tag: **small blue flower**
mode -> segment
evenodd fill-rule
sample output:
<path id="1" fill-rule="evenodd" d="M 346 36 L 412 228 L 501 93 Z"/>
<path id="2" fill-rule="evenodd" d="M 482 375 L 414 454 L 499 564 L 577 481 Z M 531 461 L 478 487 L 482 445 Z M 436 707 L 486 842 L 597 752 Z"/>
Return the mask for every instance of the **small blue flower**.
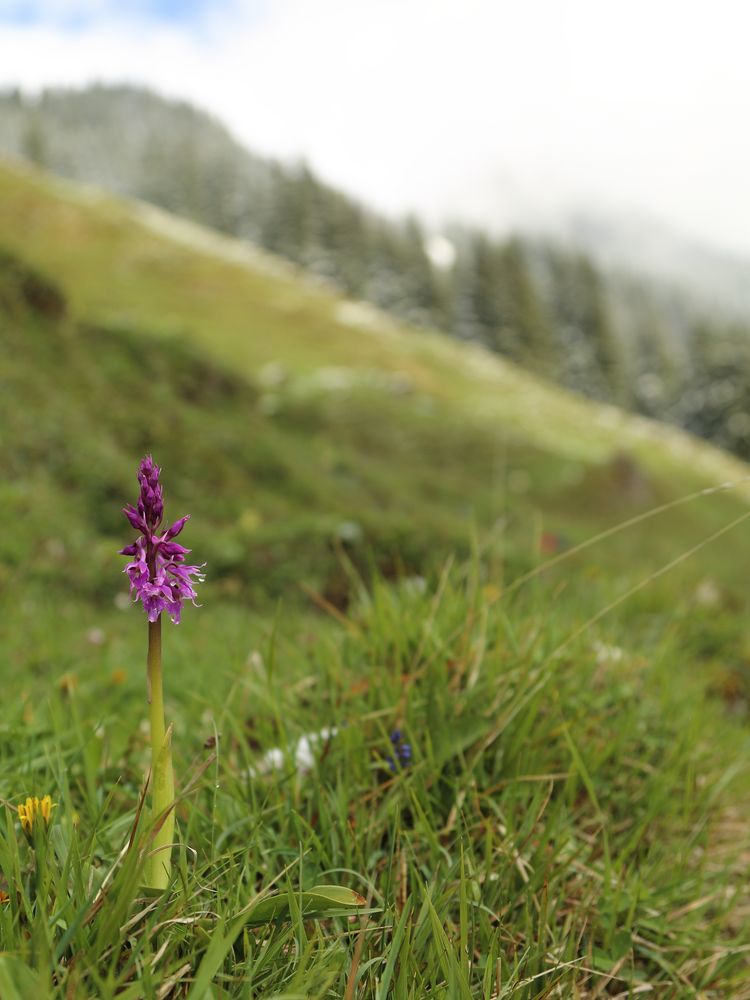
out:
<path id="1" fill-rule="evenodd" d="M 412 762 L 412 748 L 410 744 L 404 740 L 403 734 L 400 729 L 395 729 L 390 736 L 390 740 L 394 751 L 394 755 L 388 757 L 388 764 L 391 771 L 395 772 L 399 769 L 404 769 L 409 767 Z"/>

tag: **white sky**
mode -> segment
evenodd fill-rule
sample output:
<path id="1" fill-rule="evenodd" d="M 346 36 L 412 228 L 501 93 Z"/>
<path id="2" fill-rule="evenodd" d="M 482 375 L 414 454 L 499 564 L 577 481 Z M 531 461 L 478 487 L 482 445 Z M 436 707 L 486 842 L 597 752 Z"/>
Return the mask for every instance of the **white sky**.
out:
<path id="1" fill-rule="evenodd" d="M 388 211 L 413 208 L 434 215 L 486 217 L 489 223 L 531 215 L 537 221 L 567 205 L 602 206 L 647 213 L 707 242 L 750 255 L 750 4 L 738 0 L 350 0 L 230 0 L 215 4 L 200 23 L 191 18 L 158 20 L 128 12 L 128 4 L 111 5 L 98 0 L 38 0 L 41 13 L 20 26 L 10 18 L 11 0 L 0 0 L 0 83 L 27 86 L 127 80 L 151 85 L 167 95 L 185 97 L 218 114 L 251 149 L 286 157 L 305 156 L 324 177 Z M 60 26 L 61 16 L 87 13 L 75 29 Z"/>

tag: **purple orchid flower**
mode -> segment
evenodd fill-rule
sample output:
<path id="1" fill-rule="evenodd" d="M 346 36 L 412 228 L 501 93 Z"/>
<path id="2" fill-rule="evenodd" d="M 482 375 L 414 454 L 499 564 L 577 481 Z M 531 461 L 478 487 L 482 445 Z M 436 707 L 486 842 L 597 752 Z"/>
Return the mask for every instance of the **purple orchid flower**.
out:
<path id="1" fill-rule="evenodd" d="M 138 474 L 140 492 L 137 507 L 129 504 L 122 510 L 130 523 L 141 535 L 136 541 L 121 550 L 120 554 L 134 558 L 123 571 L 128 575 L 134 600 L 142 602 L 150 622 L 156 622 L 162 612 L 168 613 L 175 624 L 179 624 L 183 600 L 190 600 L 195 604 L 196 593 L 193 584 L 204 580 L 203 566 L 185 565 L 185 557 L 191 551 L 173 540 L 182 530 L 189 516 L 182 517 L 163 532 L 159 533 L 163 517 L 163 492 L 159 480 L 160 469 L 150 455 L 142 460 Z"/>

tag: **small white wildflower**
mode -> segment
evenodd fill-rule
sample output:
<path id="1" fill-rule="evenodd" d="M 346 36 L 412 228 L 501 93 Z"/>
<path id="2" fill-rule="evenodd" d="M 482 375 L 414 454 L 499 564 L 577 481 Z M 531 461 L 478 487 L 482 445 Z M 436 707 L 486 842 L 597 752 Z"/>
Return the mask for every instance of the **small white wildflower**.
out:
<path id="1" fill-rule="evenodd" d="M 257 776 L 284 769 L 289 760 L 293 763 L 295 771 L 300 775 L 308 773 L 312 770 L 315 762 L 315 751 L 319 746 L 337 735 L 338 731 L 336 727 L 323 727 L 320 731 L 303 735 L 285 751 L 281 748 L 274 748 L 264 753 L 256 769 L 252 767 L 248 770 L 251 776 Z"/>
<path id="2" fill-rule="evenodd" d="M 596 639 L 592 644 L 592 649 L 595 655 L 598 666 L 609 666 L 621 663 L 625 655 L 624 650 L 618 646 L 604 643 Z"/>

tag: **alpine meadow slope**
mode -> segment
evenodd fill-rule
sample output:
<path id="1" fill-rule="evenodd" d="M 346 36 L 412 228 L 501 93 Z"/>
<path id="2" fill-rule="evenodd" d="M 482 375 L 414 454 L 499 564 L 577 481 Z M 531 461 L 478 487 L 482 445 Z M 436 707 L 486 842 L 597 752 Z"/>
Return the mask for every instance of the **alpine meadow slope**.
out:
<path id="1" fill-rule="evenodd" d="M 220 121 L 196 107 L 137 86 L 97 84 L 81 88 L 47 88 L 35 95 L 0 89 L 0 156 L 16 157 L 75 181 L 101 186 L 122 197 L 136 198 L 229 235 L 248 240 L 334 284 L 344 296 L 371 302 L 402 322 L 446 331 L 460 341 L 478 343 L 576 392 L 681 427 L 747 460 L 750 456 L 750 331 L 745 313 L 731 304 L 736 295 L 700 294 L 709 270 L 714 270 L 714 282 L 736 284 L 739 272 L 731 259 L 697 257 L 700 278 L 675 286 L 642 251 L 635 266 L 622 272 L 608 260 L 601 222 L 583 228 L 593 240 L 590 254 L 560 236 L 493 234 L 485 228 L 447 222 L 438 233 L 413 217 L 391 219 L 325 182 L 304 164 L 279 162 L 258 156 L 238 142 Z"/>
<path id="2" fill-rule="evenodd" d="M 373 997 L 716 996 L 749 997 L 747 860 L 750 855 L 747 709 L 750 693 L 746 582 L 750 496 L 749 466 L 679 431 L 576 397 L 479 348 L 398 323 L 259 250 L 139 203 L 125 202 L 15 163 L 0 167 L 0 605 L 5 706 L 0 735 L 6 826 L 0 837 L 0 994 L 12 997 Z M 144 654 L 117 553 L 129 536 L 120 508 L 133 494 L 136 462 L 151 451 L 169 481 L 168 514 L 192 513 L 184 538 L 208 573 L 199 608 L 188 607 L 180 627 L 164 626 L 165 694 L 174 723 L 175 770 L 182 775 L 173 884 L 158 900 L 144 901 L 125 854 L 148 756 L 143 717 Z M 248 902 L 272 884 L 288 892 L 292 914 L 297 891 L 331 881 L 345 882 L 368 900 L 368 914 L 249 927 Z M 45 874 L 37 879 L 11 803 L 48 793 L 55 802 Z M 393 730 L 410 742 L 411 758 L 394 760 Z M 579 550 L 577 546 L 631 518 L 633 525 Z"/>

